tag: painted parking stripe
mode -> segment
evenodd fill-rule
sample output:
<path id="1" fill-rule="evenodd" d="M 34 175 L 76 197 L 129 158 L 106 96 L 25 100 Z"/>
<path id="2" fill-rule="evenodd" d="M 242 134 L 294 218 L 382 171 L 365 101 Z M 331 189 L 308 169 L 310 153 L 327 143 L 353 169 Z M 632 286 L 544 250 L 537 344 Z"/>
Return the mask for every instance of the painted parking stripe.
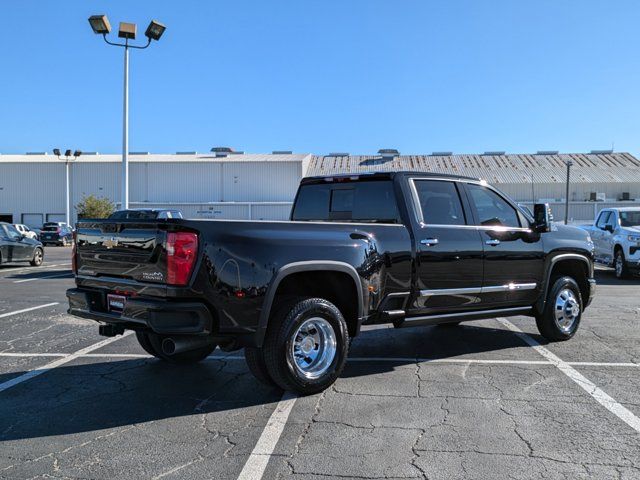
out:
<path id="1" fill-rule="evenodd" d="M 403 357 L 349 357 L 346 362 L 363 362 L 417 363 L 456 364 L 480 364 L 503 365 L 538 365 L 555 366 L 555 364 L 547 360 L 524 360 L 490 359 L 425 358 Z M 572 366 L 616 367 L 631 368 L 640 368 L 640 363 L 628 362 L 564 362 Z M 148 354 L 126 353 L 87 353 L 78 357 L 93 358 L 134 358 L 148 359 L 153 357 Z M 0 357 L 36 357 L 40 356 L 45 357 L 63 357 L 71 354 L 59 353 L 0 352 Z M 240 355 L 219 355 L 211 355 L 205 360 L 224 361 L 244 361 L 244 356 Z"/>
<path id="2" fill-rule="evenodd" d="M 14 283 L 22 283 L 34 281 L 43 279 L 54 278 L 72 275 L 72 271 L 70 271 L 63 273 L 46 275 L 42 276 L 25 279 L 18 280 L 13 282 Z"/>
<path id="3" fill-rule="evenodd" d="M 36 268 L 39 270 L 47 268 L 50 268 L 62 266 L 69 266 L 72 264 L 70 263 L 65 263 L 63 264 L 54 264 L 50 265 L 44 264 L 39 267 L 23 267 L 4 269 L 0 269 L 0 274 L 3 273 L 8 273 L 27 270 L 32 271 Z"/>
<path id="4" fill-rule="evenodd" d="M 14 386 L 27 381 L 33 378 L 83 356 L 83 355 L 107 345 L 127 336 L 133 333 L 133 331 L 126 331 L 123 335 L 109 338 L 84 348 L 76 352 L 48 363 L 42 367 L 31 370 L 19 376 L 0 384 L 0 393 Z"/>
<path id="5" fill-rule="evenodd" d="M 262 477 L 286 424 L 288 418 L 297 398 L 296 395 L 290 392 L 285 392 L 268 421 L 263 431 L 240 474 L 237 480 L 260 480 Z"/>
<path id="6" fill-rule="evenodd" d="M 57 305 L 60 303 L 58 302 L 54 302 L 46 304 L 15 311 L 2 314 L 0 314 L 0 318 L 4 318 L 15 315 L 31 311 L 48 307 Z"/>
<path id="7" fill-rule="evenodd" d="M 640 419 L 629 410 L 611 397 L 596 385 L 581 374 L 566 362 L 544 347 L 532 337 L 524 332 L 505 318 L 497 318 L 497 320 L 554 365 L 563 373 L 578 385 L 590 395 L 599 403 L 635 430 L 640 433 Z"/>

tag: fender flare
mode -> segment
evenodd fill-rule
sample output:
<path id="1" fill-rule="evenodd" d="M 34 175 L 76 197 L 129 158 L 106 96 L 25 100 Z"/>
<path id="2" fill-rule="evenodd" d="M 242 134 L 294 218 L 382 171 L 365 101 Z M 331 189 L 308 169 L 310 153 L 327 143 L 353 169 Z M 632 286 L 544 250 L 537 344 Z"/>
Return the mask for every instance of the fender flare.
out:
<path id="1" fill-rule="evenodd" d="M 537 304 L 537 309 L 540 313 L 543 311 L 546 303 L 547 296 L 550 286 L 550 282 L 551 274 L 555 265 L 561 261 L 566 260 L 579 260 L 585 263 L 587 268 L 587 273 L 590 279 L 594 277 L 593 262 L 591 262 L 587 256 L 577 253 L 562 253 L 552 257 L 546 270 L 543 294 Z"/>
<path id="2" fill-rule="evenodd" d="M 289 275 L 302 272 L 315 271 L 329 271 L 346 273 L 351 277 L 355 285 L 358 299 L 358 318 L 362 318 L 364 309 L 363 290 L 362 282 L 355 268 L 351 265 L 344 262 L 324 260 L 319 260 L 315 261 L 303 261 L 290 263 L 283 266 L 279 269 L 273 277 L 266 292 L 262 309 L 260 313 L 258 328 L 255 334 L 254 342 L 257 346 L 261 346 L 267 329 L 269 317 L 273 306 L 275 295 L 280 283 Z"/>

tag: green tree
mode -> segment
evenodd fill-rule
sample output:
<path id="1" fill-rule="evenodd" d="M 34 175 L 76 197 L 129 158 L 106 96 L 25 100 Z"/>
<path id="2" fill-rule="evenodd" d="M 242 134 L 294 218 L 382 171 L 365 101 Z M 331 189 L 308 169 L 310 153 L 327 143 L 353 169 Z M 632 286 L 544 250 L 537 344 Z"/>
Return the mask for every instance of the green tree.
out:
<path id="1" fill-rule="evenodd" d="M 107 197 L 98 197 L 92 194 L 90 195 L 83 195 L 82 199 L 76 206 L 78 218 L 106 218 L 115 211 L 115 206 Z"/>

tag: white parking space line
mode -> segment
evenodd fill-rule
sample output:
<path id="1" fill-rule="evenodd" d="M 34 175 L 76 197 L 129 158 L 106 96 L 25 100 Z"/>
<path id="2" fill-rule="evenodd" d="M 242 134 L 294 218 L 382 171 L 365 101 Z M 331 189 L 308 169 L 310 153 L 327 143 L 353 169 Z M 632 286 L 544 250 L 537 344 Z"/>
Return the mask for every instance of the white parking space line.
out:
<path id="1" fill-rule="evenodd" d="M 283 431 L 289 416 L 297 397 L 294 393 L 285 392 L 268 421 L 263 431 L 240 474 L 237 480 L 260 480 L 262 477 L 279 439 Z"/>
<path id="2" fill-rule="evenodd" d="M 581 374 L 566 362 L 544 347 L 532 337 L 527 334 L 505 318 L 498 318 L 497 320 L 553 364 L 562 372 L 595 399 L 599 403 L 635 430 L 640 433 L 640 419 L 629 410 L 616 401 L 596 385 Z"/>
<path id="3" fill-rule="evenodd" d="M 0 384 L 0 393 L 14 386 L 27 381 L 33 378 L 83 356 L 83 355 L 126 337 L 134 332 L 128 331 L 123 334 L 124 335 L 109 338 L 84 348 L 66 356 L 53 361 L 39 368 L 31 370 L 19 376 Z"/>
<path id="4" fill-rule="evenodd" d="M 70 263 L 66 263 L 62 264 L 56 264 L 48 265 L 44 264 L 39 267 L 23 267 L 4 269 L 0 269 L 0 274 L 5 273 L 10 273 L 20 271 L 34 271 L 34 269 L 43 270 L 41 269 L 63 266 L 69 266 L 72 264 Z"/>
<path id="5" fill-rule="evenodd" d="M 20 310 L 6 313 L 2 314 L 0 314 L 0 318 L 4 318 L 15 315 L 31 311 L 48 307 L 57 305 L 60 303 L 58 302 L 54 302 L 46 304 L 45 304 Z"/>
<path id="6" fill-rule="evenodd" d="M 364 362 L 416 363 L 457 364 L 484 364 L 507 365 L 540 365 L 555 366 L 554 363 L 548 360 L 518 360 L 496 359 L 472 359 L 440 358 L 436 359 L 426 358 L 404 357 L 349 357 L 346 362 Z M 564 362 L 568 365 L 579 366 L 615 367 L 632 368 L 640 368 L 640 363 L 628 362 Z M 81 355 L 77 357 L 94 358 L 154 358 L 148 354 L 122 353 L 89 353 Z M 67 356 L 72 354 L 58 353 L 0 352 L 0 357 L 36 357 L 40 356 L 61 357 Z M 238 355 L 211 355 L 205 360 L 234 361 L 244 361 L 244 356 Z"/>
<path id="7" fill-rule="evenodd" d="M 73 273 L 70 271 L 63 273 L 46 275 L 42 276 L 25 279 L 15 281 L 12 283 L 23 283 L 28 282 L 45 279 L 61 277 L 70 275 Z"/>

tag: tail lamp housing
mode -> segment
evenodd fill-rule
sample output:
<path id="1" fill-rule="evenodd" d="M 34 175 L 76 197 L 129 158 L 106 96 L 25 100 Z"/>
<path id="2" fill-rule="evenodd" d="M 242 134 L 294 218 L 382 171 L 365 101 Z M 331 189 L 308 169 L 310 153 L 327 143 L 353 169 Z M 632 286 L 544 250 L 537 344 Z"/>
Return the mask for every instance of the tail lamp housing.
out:
<path id="1" fill-rule="evenodd" d="M 188 284 L 191 275 L 197 258 L 198 248 L 198 237 L 196 233 L 188 232 L 168 232 L 166 243 L 167 269 L 167 284 L 179 286 L 184 286 Z"/>

